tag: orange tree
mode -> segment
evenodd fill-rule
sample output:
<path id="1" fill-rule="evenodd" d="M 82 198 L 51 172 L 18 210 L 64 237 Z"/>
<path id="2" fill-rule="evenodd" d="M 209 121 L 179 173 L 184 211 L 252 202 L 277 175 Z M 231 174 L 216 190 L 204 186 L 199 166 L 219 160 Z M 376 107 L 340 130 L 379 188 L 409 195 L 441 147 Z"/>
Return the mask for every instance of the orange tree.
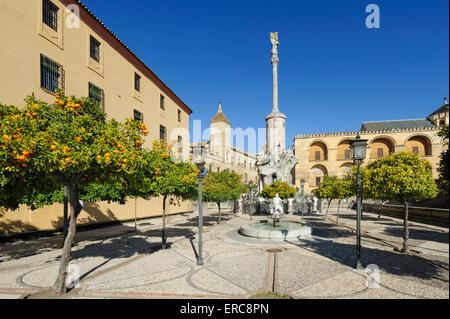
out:
<path id="1" fill-rule="evenodd" d="M 164 250 L 167 244 L 166 229 L 165 230 L 166 220 L 166 206 L 168 201 L 171 204 L 177 204 L 182 200 L 192 200 L 196 199 L 198 195 L 197 178 L 197 170 L 193 164 L 185 162 L 174 162 L 171 155 L 172 147 L 163 141 L 158 142 L 154 141 L 152 149 L 149 154 L 149 161 L 151 164 L 147 176 L 155 176 L 155 178 L 147 178 L 142 181 L 139 196 L 143 197 L 162 196 L 163 203 L 162 212 L 162 246 Z"/>
<path id="2" fill-rule="evenodd" d="M 291 186 L 286 182 L 278 181 L 274 181 L 272 184 L 265 186 L 262 192 L 262 196 L 266 199 L 270 199 L 275 197 L 277 193 L 281 199 L 285 199 L 294 198 L 296 195 L 297 191 L 298 191 L 296 187 Z"/>
<path id="3" fill-rule="evenodd" d="M 385 199 L 398 201 L 404 204 L 404 236 L 402 252 L 409 252 L 408 241 L 409 236 L 408 225 L 408 201 L 412 199 L 418 201 L 434 197 L 439 193 L 432 173 L 431 165 L 427 160 L 421 159 L 418 154 L 404 152 L 396 153 L 384 158 L 381 158 L 368 164 L 364 183 L 371 194 L 379 194 Z"/>
<path id="4" fill-rule="evenodd" d="M 237 200 L 240 198 L 241 194 L 245 192 L 245 186 L 242 181 L 242 176 L 227 169 L 220 172 L 210 172 L 208 176 L 204 180 L 202 188 L 203 194 L 203 198 L 205 202 L 212 202 L 217 203 L 219 211 L 219 224 L 221 221 L 221 207 L 220 205 L 222 201 Z"/>
<path id="5" fill-rule="evenodd" d="M 113 120 L 107 121 L 97 104 L 89 99 L 63 96 L 59 92 L 54 103 L 50 104 L 39 101 L 32 95 L 26 99 L 26 105 L 22 110 L 12 106 L 0 105 L 0 206 L 10 209 L 17 209 L 21 203 L 33 208 L 52 203 L 54 197 L 63 186 L 68 187 L 70 202 L 70 220 L 67 237 L 65 241 L 58 275 L 55 285 L 55 292 L 62 295 L 67 289 L 66 285 L 67 271 L 72 243 L 75 235 L 77 218 L 82 210 L 80 202 L 80 190 L 85 190 L 86 196 L 98 197 L 98 191 L 103 187 L 113 187 L 125 191 L 138 188 L 138 185 L 129 185 L 138 181 L 135 173 L 137 165 L 146 166 L 139 161 L 145 160 L 144 152 L 140 147 L 142 133 L 147 134 L 146 128 L 134 121 L 128 120 L 123 124 Z M 118 197 L 124 197 L 123 193 Z"/>

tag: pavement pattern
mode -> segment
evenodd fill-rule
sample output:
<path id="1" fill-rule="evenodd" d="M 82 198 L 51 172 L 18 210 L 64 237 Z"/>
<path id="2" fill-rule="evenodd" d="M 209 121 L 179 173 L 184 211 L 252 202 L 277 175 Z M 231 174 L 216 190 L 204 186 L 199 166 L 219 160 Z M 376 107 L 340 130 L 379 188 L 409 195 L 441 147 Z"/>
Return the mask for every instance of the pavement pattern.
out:
<path id="1" fill-rule="evenodd" d="M 330 211 L 327 216 L 305 215 L 302 220 L 312 227 L 312 235 L 301 239 L 276 241 L 262 240 L 241 236 L 238 231 L 241 225 L 268 218 L 261 216 L 237 216 L 225 211 L 222 223 L 218 224 L 218 213 L 214 210 L 208 211 L 204 219 L 203 252 L 204 266 L 197 266 L 198 246 L 198 217 L 193 214 L 170 216 L 167 225 L 169 249 L 161 250 L 161 218 L 156 218 L 138 222 L 137 232 L 133 223 L 81 232 L 76 235 L 70 263 L 79 267 L 79 284 L 64 298 L 199 298 L 234 298 L 239 299 L 248 298 L 262 291 L 276 292 L 296 298 L 371 299 L 383 298 L 404 299 L 449 299 L 449 229 L 414 223 L 410 224 L 410 254 L 402 254 L 395 250 L 402 247 L 403 224 L 401 220 L 364 212 L 362 223 L 362 264 L 378 271 L 368 277 L 368 270 L 355 270 L 355 211 L 341 207 L 338 218 L 336 211 Z M 0 244 L 0 298 L 20 298 L 40 292 L 53 285 L 57 275 L 61 253 L 61 235 L 33 240 Z M 300 221 L 303 217 L 296 215 L 286 215 L 287 219 Z M 367 278 L 375 279 L 375 285 L 368 287 Z"/>

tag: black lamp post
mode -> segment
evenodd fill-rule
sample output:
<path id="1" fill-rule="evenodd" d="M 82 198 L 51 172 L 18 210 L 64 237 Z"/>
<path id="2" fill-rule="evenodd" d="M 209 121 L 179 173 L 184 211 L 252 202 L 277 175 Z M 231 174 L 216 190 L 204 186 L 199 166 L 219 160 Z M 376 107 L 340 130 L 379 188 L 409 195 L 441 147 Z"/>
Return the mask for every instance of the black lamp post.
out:
<path id="1" fill-rule="evenodd" d="M 303 220 L 303 216 L 304 202 L 304 192 L 305 180 L 302 178 L 300 182 L 301 187 L 302 201 L 301 212 L 302 218 Z"/>
<path id="2" fill-rule="evenodd" d="M 202 183 L 203 179 L 208 175 L 208 171 L 205 167 L 205 162 L 204 157 L 205 151 L 205 147 L 200 142 L 200 144 L 193 146 L 193 162 L 197 167 L 199 171 L 197 176 L 199 183 L 198 203 L 199 217 L 199 221 L 198 225 L 199 229 L 199 238 L 198 240 L 199 250 L 198 254 L 197 265 L 203 265 L 202 249 L 203 243 L 202 233 L 203 229 L 203 215 L 202 192 Z"/>
<path id="3" fill-rule="evenodd" d="M 361 184 L 361 178 L 360 167 L 366 156 L 367 140 L 361 139 L 359 133 L 355 139 L 350 144 L 352 159 L 355 165 L 357 165 L 356 197 L 357 211 L 357 234 L 356 257 L 356 269 L 363 269 L 361 262 L 361 219 L 362 207 Z"/>
<path id="4" fill-rule="evenodd" d="M 250 200 L 249 207 L 249 211 L 250 219 L 252 222 L 253 208 L 253 183 L 252 179 L 249 183 L 250 190 L 250 194 L 249 198 L 250 196 L 249 202 Z"/>

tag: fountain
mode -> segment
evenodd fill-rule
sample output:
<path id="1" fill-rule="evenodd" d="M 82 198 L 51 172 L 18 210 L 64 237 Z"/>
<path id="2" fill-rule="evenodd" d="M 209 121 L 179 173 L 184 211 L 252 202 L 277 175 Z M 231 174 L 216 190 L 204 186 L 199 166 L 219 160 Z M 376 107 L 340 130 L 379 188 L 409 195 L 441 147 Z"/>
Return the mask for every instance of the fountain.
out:
<path id="1" fill-rule="evenodd" d="M 277 194 L 275 198 L 273 198 L 270 204 L 270 208 L 271 222 L 267 220 L 256 222 L 241 226 L 240 231 L 242 235 L 261 239 L 280 240 L 284 240 L 290 238 L 297 238 L 311 235 L 311 228 L 302 222 L 283 220 L 281 218 L 284 213 L 284 209 L 282 201 Z"/>

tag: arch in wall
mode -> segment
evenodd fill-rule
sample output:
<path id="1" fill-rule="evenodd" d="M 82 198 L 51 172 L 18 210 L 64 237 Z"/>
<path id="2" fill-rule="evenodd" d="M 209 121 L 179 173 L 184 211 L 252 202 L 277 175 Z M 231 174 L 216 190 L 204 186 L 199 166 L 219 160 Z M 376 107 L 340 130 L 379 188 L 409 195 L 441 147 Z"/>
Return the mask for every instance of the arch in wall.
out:
<path id="1" fill-rule="evenodd" d="M 431 156 L 432 154 L 432 143 L 430 137 L 426 135 L 422 134 L 416 134 L 408 137 L 405 141 L 405 150 L 408 152 L 418 153 L 421 156 Z"/>
<path id="2" fill-rule="evenodd" d="M 324 161 L 328 160 L 328 148 L 327 144 L 322 141 L 314 141 L 309 147 L 309 161 Z"/>
<path id="3" fill-rule="evenodd" d="M 340 141 L 337 146 L 337 158 L 335 158 L 339 161 L 346 160 L 351 160 L 350 145 L 351 141 L 353 141 L 353 139 L 344 139 Z"/>
<path id="4" fill-rule="evenodd" d="M 395 140 L 391 137 L 387 136 L 379 136 L 372 139 L 369 143 L 370 151 L 369 155 L 369 159 L 375 159 L 388 156 L 391 154 L 395 153 L 395 148 L 396 144 Z"/>
<path id="5" fill-rule="evenodd" d="M 309 171 L 309 183 L 308 183 L 310 187 L 318 187 L 323 180 L 325 176 L 327 176 L 329 171 L 327 167 L 324 165 L 320 164 L 316 164 L 311 167 Z"/>
<path id="6" fill-rule="evenodd" d="M 343 178 L 344 177 L 348 174 L 352 172 L 353 162 L 347 162 L 343 164 L 338 168 L 338 173 L 339 177 Z"/>

